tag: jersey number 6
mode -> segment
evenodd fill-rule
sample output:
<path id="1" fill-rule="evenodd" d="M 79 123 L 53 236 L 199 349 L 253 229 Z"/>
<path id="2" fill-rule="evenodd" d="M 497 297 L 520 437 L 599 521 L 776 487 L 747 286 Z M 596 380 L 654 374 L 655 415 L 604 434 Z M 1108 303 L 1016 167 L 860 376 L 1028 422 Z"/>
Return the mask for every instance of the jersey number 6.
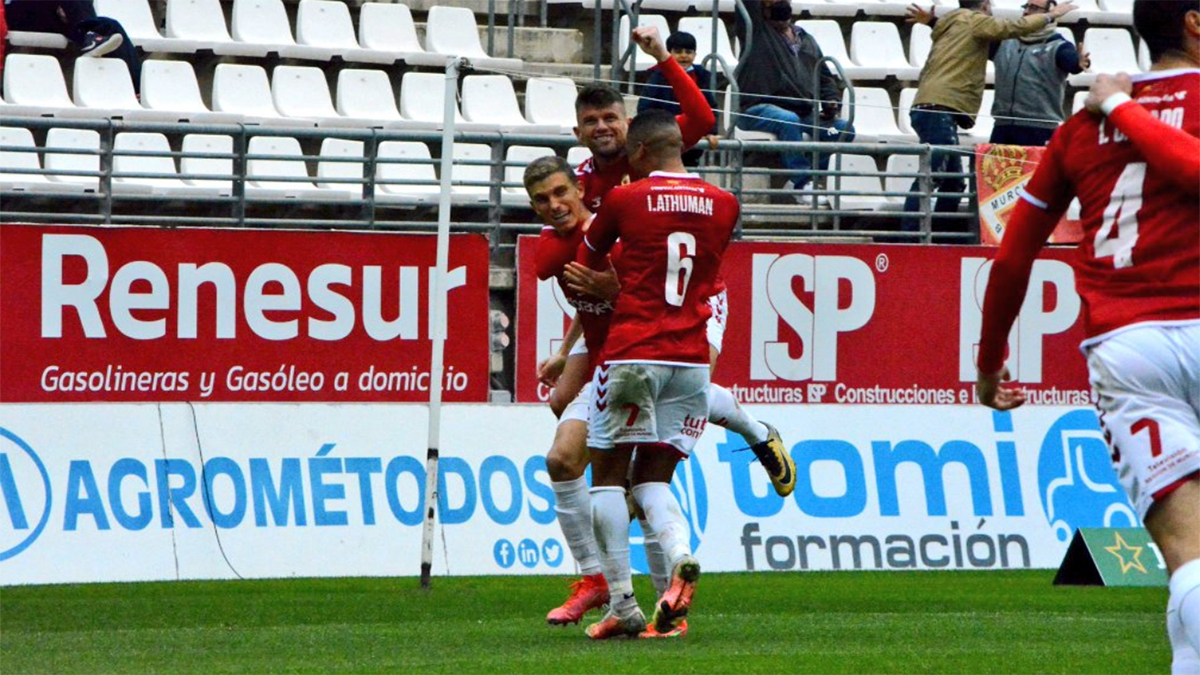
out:
<path id="1" fill-rule="evenodd" d="M 696 241 L 694 235 L 684 232 L 673 232 L 667 238 L 667 272 L 665 282 L 665 299 L 668 304 L 677 307 L 683 306 L 685 297 L 694 265 L 694 257 L 696 253 Z"/>

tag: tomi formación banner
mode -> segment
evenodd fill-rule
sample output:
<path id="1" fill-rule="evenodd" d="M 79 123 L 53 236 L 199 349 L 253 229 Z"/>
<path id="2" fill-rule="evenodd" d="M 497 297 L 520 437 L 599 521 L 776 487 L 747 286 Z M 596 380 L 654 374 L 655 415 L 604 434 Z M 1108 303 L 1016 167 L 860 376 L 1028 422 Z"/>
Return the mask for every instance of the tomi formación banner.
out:
<path id="1" fill-rule="evenodd" d="M 419 569 L 427 414 L 423 406 L 401 404 L 0 404 L 0 584 L 14 584 L 197 578 L 415 575 Z M 1088 408 L 1031 405 L 1007 415 L 976 406 L 771 406 L 749 406 L 752 412 L 778 426 L 797 464 L 797 489 L 788 499 L 778 497 L 740 439 L 711 424 L 690 460 L 681 464 L 672 485 L 690 524 L 692 545 L 707 571 L 759 571 L 1055 568 L 1076 528 L 1139 525 L 1115 479 L 1094 413 Z M 557 527 L 545 457 L 556 423 L 545 406 L 455 405 L 444 408 L 434 572 L 441 575 L 574 573 L 574 564 Z M 647 570 L 635 522 L 633 552 L 635 569 Z"/>
<path id="2" fill-rule="evenodd" d="M 995 248 L 957 246 L 852 245 L 732 242 L 725 256 L 721 271 L 728 287 L 728 321 L 715 381 L 730 388 L 742 403 L 871 404 L 963 404 L 973 402 L 977 346 L 982 320 L 982 304 Z M 1083 338 L 1082 308 L 1069 258 L 1074 251 L 1051 248 L 1034 264 L 1028 295 L 1009 339 L 1007 365 L 1016 382 L 1027 388 L 1034 405 L 1089 405 L 1091 398 L 1085 365 L 1076 348 Z M 537 281 L 534 267 L 537 239 L 523 236 L 518 243 L 518 303 L 516 399 L 523 402 L 547 401 L 550 390 L 536 381 L 536 364 L 558 349 L 574 312 L 555 280 Z"/>
<path id="3" fill-rule="evenodd" d="M 419 234 L 0 225 L 0 402 L 318 401 L 395 402 L 429 400 L 430 318 L 437 238 Z M 452 235 L 447 282 L 450 305 L 444 389 L 448 401 L 486 401 L 488 388 L 488 245 L 481 235 Z"/>

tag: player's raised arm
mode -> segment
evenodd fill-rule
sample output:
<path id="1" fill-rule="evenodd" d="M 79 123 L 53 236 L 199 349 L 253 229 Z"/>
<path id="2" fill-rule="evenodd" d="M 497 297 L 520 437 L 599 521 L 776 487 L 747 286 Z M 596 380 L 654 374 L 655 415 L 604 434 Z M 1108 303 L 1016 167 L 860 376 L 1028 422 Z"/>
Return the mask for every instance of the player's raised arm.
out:
<path id="1" fill-rule="evenodd" d="M 1107 116 L 1108 120 L 1127 137 L 1145 159 L 1148 165 L 1178 187 L 1195 196 L 1200 196 L 1200 139 L 1155 117 L 1141 105 L 1131 99 L 1132 83 L 1128 75 L 1121 73 L 1117 75 L 1099 75 L 1090 89 L 1086 104 L 1089 111 Z"/>
<path id="2" fill-rule="evenodd" d="M 716 121 L 713 110 L 700 88 L 675 60 L 671 56 L 655 27 L 639 27 L 633 31 L 633 38 L 644 52 L 658 61 L 660 71 L 671 85 L 676 98 L 680 105 L 681 113 L 676 118 L 682 133 L 685 148 L 693 146 L 712 130 Z"/>

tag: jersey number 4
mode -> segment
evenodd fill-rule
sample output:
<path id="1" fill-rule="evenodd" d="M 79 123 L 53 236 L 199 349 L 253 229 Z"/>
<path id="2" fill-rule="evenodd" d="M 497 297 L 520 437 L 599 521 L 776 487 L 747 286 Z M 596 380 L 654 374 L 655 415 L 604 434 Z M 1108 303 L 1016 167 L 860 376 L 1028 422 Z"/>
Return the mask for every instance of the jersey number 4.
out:
<path id="1" fill-rule="evenodd" d="M 1133 251 L 1138 239 L 1139 233 L 1138 215 L 1143 203 L 1143 186 L 1146 174 L 1146 163 L 1139 162 L 1127 164 L 1115 185 L 1109 202 L 1103 214 L 1102 224 L 1095 236 L 1093 244 L 1096 258 L 1113 257 L 1113 267 L 1119 269 L 1130 267 L 1134 264 Z"/>
<path id="2" fill-rule="evenodd" d="M 677 307 L 682 307 L 693 270 L 697 246 L 694 235 L 684 232 L 673 232 L 667 238 L 667 270 L 665 282 L 665 299 L 668 304 Z"/>

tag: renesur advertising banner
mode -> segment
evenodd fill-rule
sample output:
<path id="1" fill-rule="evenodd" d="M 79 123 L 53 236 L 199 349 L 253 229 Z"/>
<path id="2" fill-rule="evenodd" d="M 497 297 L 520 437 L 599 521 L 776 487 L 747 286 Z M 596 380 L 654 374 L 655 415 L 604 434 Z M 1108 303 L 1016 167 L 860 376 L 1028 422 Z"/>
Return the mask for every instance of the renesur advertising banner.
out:
<path id="1" fill-rule="evenodd" d="M 0 226 L 0 352 L 0 402 L 156 402 L 160 401 L 413 402 L 428 401 L 431 353 L 430 318 L 437 237 L 415 234 L 5 225 Z M 450 238 L 448 339 L 446 344 L 444 394 L 447 401 L 486 401 L 488 390 L 488 246 L 482 235 L 455 235 Z"/>
<path id="2" fill-rule="evenodd" d="M 978 340 L 982 321 L 982 304 L 995 250 L 982 247 L 936 246 L 802 244 L 742 241 L 730 244 L 721 270 L 728 287 L 728 318 L 723 348 L 713 380 L 730 388 L 742 403 L 877 404 L 963 404 L 973 402 Z M 1033 266 L 1028 295 L 1009 338 L 1007 365 L 1015 381 L 1028 388 L 1033 405 L 1090 405 L 1091 397 L 1084 360 L 1074 355 L 1083 337 L 1082 308 L 1069 258 L 1073 250 L 1048 249 Z M 534 264 L 537 238 L 523 236 L 518 243 L 518 304 L 516 399 L 523 402 L 546 401 L 550 392 L 536 380 L 536 365 L 559 348 L 574 313 L 555 280 L 537 281 Z"/>
<path id="3" fill-rule="evenodd" d="M 423 513 L 426 410 L 418 405 L 262 404 L 192 404 L 0 405 L 0 584 L 217 578 L 418 574 Z M 780 499 L 739 439 L 710 424 L 692 459 L 680 465 L 672 485 L 690 525 L 692 546 L 707 571 L 755 571 L 1057 568 L 1075 528 L 1137 526 L 1136 517 L 1118 486 L 1094 412 L 1086 408 L 1041 405 L 1001 414 L 979 406 L 752 406 L 754 414 L 778 426 L 798 466 L 795 494 Z M 439 575 L 574 573 L 574 564 L 558 527 L 544 457 L 556 425 L 546 406 L 449 405 L 444 409 L 434 570 Z M 634 569 L 647 571 L 636 522 L 632 544 Z"/>

